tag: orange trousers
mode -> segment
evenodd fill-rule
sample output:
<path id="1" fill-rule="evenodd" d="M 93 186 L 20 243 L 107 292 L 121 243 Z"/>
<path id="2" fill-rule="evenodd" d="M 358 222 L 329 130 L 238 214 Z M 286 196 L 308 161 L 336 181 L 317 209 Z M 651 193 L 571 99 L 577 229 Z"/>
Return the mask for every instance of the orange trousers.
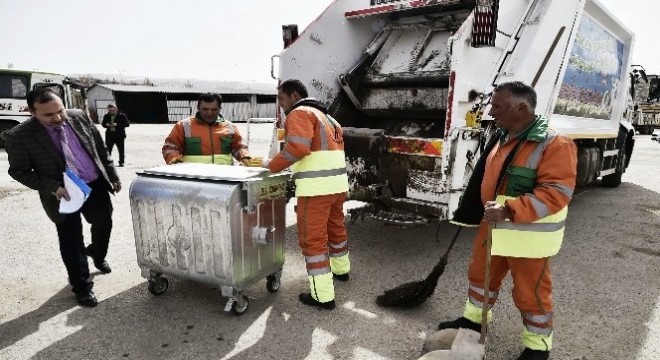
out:
<path id="1" fill-rule="evenodd" d="M 336 247 L 346 241 L 347 235 L 344 220 L 343 205 L 347 196 L 346 192 L 336 194 L 308 197 L 298 197 L 296 211 L 297 215 L 297 224 L 299 245 L 301 249 L 302 253 L 305 257 L 313 256 L 336 253 L 341 253 L 347 251 L 347 247 L 346 243 L 341 247 Z M 326 256 L 326 260 L 311 263 L 307 262 L 307 270 L 327 268 L 330 269 L 330 261 Z M 331 244 L 336 246 L 329 246 Z"/>
<path id="2" fill-rule="evenodd" d="M 513 280 L 513 287 L 512 294 L 515 305 L 520 311 L 525 325 L 539 328 L 552 329 L 552 317 L 546 322 L 539 323 L 534 321 L 534 315 L 545 315 L 553 313 L 552 288 L 552 282 L 550 268 L 550 258 L 522 258 L 498 256 L 492 256 L 491 260 L 490 279 L 489 287 L 491 292 L 499 293 L 503 279 L 510 270 Z M 473 250 L 468 272 L 470 287 L 467 294 L 472 298 L 483 304 L 484 296 L 476 290 L 483 289 L 485 280 L 486 240 L 488 225 L 482 222 L 473 244 Z M 491 296 L 489 303 L 494 305 L 496 297 Z"/>

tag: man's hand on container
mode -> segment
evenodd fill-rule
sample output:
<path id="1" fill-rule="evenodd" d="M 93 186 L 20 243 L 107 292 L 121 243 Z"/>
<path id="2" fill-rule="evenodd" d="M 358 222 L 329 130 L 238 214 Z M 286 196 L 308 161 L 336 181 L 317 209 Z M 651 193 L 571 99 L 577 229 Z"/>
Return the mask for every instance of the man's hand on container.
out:
<path id="1" fill-rule="evenodd" d="M 498 203 L 495 201 L 489 201 L 485 204 L 484 215 L 484 221 L 488 222 L 492 222 L 503 221 L 511 218 L 511 214 L 507 207 Z"/>
<path id="2" fill-rule="evenodd" d="M 246 157 L 241 161 L 244 166 L 249 167 L 262 167 L 262 157 Z"/>

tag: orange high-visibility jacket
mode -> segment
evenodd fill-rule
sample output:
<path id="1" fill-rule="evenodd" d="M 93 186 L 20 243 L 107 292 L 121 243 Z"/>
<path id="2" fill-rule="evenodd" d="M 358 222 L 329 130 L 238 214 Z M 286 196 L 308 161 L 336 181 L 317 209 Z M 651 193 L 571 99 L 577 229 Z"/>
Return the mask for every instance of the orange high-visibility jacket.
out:
<path id="1" fill-rule="evenodd" d="M 268 167 L 271 172 L 279 172 L 289 167 L 296 162 L 311 154 L 312 151 L 317 151 L 321 150 L 321 122 L 326 123 L 323 136 L 328 139 L 335 139 L 327 142 L 327 150 L 344 150 L 343 136 L 341 128 L 336 128 L 330 125 L 323 112 L 313 107 L 304 105 L 297 107 L 287 115 L 285 124 L 286 140 L 285 144 L 282 150 L 269 162 Z"/>
<path id="2" fill-rule="evenodd" d="M 220 116 L 215 123 L 208 124 L 196 116 L 177 122 L 166 139 L 162 148 L 162 152 L 165 162 L 168 164 L 182 160 L 184 155 L 204 155 L 208 156 L 215 155 L 224 155 L 231 154 L 236 160 L 240 161 L 249 156 L 247 146 L 243 144 L 242 138 L 236 125 Z M 183 121 L 190 121 L 191 138 L 186 138 Z"/>

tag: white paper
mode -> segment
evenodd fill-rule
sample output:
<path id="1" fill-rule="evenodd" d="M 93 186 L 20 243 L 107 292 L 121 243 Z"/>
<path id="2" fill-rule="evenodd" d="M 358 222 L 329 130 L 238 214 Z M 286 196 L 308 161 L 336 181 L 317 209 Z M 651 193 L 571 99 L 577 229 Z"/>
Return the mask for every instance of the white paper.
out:
<path id="1" fill-rule="evenodd" d="M 88 197 L 90 193 L 86 193 L 79 185 L 75 183 L 73 179 L 65 172 L 63 177 L 64 181 L 64 186 L 68 193 L 70 198 L 68 201 L 61 197 L 59 211 L 62 214 L 70 214 L 75 212 L 79 210 L 82 206 Z"/>

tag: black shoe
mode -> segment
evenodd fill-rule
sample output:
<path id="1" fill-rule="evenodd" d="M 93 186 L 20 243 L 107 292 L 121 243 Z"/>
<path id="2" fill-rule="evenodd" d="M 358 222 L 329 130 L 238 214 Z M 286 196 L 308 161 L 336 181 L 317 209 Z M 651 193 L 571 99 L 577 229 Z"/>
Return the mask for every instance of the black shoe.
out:
<path id="1" fill-rule="evenodd" d="M 336 281 L 337 280 L 345 282 L 349 280 L 349 273 L 343 274 L 334 274 L 333 272 L 333 277 Z"/>
<path id="2" fill-rule="evenodd" d="M 90 291 L 86 293 L 76 294 L 76 298 L 79 305 L 86 307 L 93 307 L 97 306 L 98 302 L 97 298 L 96 298 L 94 292 Z"/>
<path id="3" fill-rule="evenodd" d="M 481 324 L 475 323 L 464 317 L 461 317 L 457 319 L 452 321 L 441 322 L 438 327 L 438 330 L 447 329 L 457 329 L 461 328 L 473 330 L 477 332 L 481 332 Z"/>
<path id="4" fill-rule="evenodd" d="M 124 167 L 124 163 L 120 162 L 118 165 L 118 167 Z"/>
<path id="5" fill-rule="evenodd" d="M 303 303 L 307 305 L 314 306 L 318 307 L 322 309 L 332 310 L 335 309 L 336 305 L 334 300 L 332 300 L 328 302 L 320 302 L 313 298 L 310 293 L 301 293 L 299 296 L 299 300 Z"/>
<path id="6" fill-rule="evenodd" d="M 112 271 L 107 261 L 103 260 L 104 261 L 94 261 L 94 264 L 95 266 L 101 273 L 106 274 L 110 273 Z"/>
<path id="7" fill-rule="evenodd" d="M 521 354 L 517 359 L 518 360 L 545 360 L 549 359 L 549 351 L 534 350 L 527 348 L 525 348 L 523 352 Z"/>

